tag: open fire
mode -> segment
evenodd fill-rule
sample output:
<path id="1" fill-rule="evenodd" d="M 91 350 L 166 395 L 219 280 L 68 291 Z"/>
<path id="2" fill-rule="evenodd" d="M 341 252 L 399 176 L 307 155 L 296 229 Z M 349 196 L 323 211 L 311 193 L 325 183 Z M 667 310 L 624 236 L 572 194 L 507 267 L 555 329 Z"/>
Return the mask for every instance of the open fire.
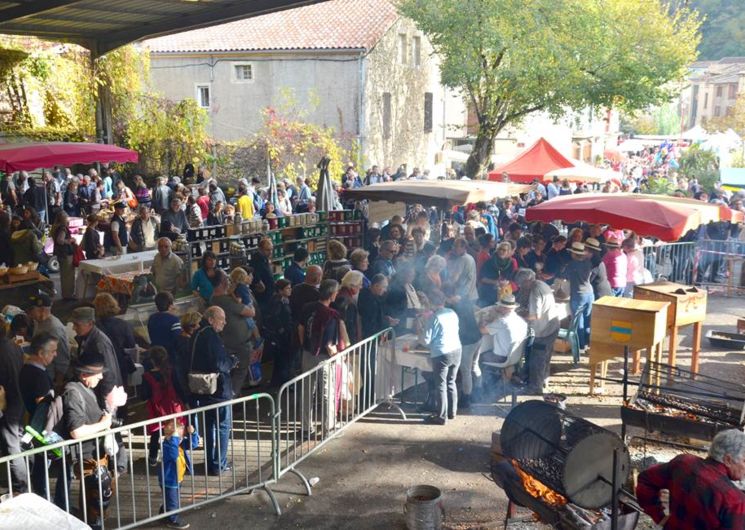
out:
<path id="1" fill-rule="evenodd" d="M 522 482 L 524 490 L 533 497 L 540 500 L 545 503 L 555 507 L 566 505 L 568 501 L 566 498 L 521 469 L 518 463 L 513 459 L 511 462 Z"/>

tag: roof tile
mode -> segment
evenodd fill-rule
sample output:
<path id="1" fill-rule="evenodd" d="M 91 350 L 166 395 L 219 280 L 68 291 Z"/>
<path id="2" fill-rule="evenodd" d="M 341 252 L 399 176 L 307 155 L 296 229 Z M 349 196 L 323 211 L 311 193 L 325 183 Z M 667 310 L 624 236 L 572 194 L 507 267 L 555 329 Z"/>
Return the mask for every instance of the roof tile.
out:
<path id="1" fill-rule="evenodd" d="M 399 17 L 395 7 L 390 0 L 330 0 L 319 3 L 210 27 L 147 40 L 145 44 L 153 52 L 165 53 L 190 52 L 337 49 L 371 49 Z"/>

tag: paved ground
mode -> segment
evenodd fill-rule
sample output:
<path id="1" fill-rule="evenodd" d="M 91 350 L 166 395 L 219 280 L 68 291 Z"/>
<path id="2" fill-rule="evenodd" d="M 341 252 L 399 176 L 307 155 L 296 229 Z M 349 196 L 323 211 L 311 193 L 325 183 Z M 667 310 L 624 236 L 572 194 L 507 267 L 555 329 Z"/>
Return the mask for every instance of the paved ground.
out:
<path id="1" fill-rule="evenodd" d="M 433 484 L 443 491 L 446 527 L 455 529 L 502 528 L 507 502 L 505 495 L 489 478 L 491 433 L 500 428 L 501 420 L 497 415 L 506 413 L 502 405 L 476 405 L 443 427 L 423 425 L 420 416 L 413 412 L 405 423 L 394 412 L 378 411 L 353 426 L 298 467 L 306 476 L 319 478 L 310 497 L 304 495 L 301 483 L 291 474 L 272 487 L 279 500 L 283 513 L 281 517 L 275 516 L 266 495 L 259 491 L 251 495 L 240 495 L 185 513 L 183 518 L 192 523 L 192 528 L 259 529 L 313 528 L 355 529 L 370 528 L 405 529 L 403 507 L 407 488 L 419 484 Z M 620 385 L 609 384 L 603 397 L 587 397 L 588 371 L 585 365 L 573 366 L 567 356 L 558 356 L 555 362 L 552 384 L 555 389 L 568 395 L 569 408 L 574 413 L 613 430 L 619 430 Z M 712 349 L 704 338 L 702 372 L 737 382 L 745 379 L 744 353 Z M 742 298 L 711 297 L 704 333 L 713 328 L 734 332 L 736 316 L 745 316 Z M 631 457 L 652 456 L 664 461 L 674 455 L 676 451 L 651 444 L 634 443 Z M 680 363 L 686 367 L 690 359 L 690 330 L 684 330 Z M 620 375 L 621 362 L 611 365 L 610 376 Z M 541 526 L 528 524 L 514 527 L 536 528 Z M 651 527 L 648 520 L 639 526 Z"/>

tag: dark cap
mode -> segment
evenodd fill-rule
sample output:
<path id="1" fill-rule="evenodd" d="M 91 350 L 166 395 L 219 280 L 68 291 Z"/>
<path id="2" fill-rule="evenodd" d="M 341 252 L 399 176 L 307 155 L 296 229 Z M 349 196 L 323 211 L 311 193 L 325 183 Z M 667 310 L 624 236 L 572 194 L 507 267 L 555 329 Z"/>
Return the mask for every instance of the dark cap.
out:
<path id="1" fill-rule="evenodd" d="M 52 307 L 52 301 L 50 297 L 45 293 L 40 292 L 30 296 L 28 299 L 28 308 L 41 307 Z"/>
<path id="2" fill-rule="evenodd" d="M 84 307 L 75 308 L 72 312 L 71 317 L 72 322 L 86 322 L 95 321 L 95 309 L 91 307 Z"/>
<path id="3" fill-rule="evenodd" d="M 97 353 L 86 352 L 79 357 L 74 366 L 75 373 L 79 375 L 95 375 L 104 373 L 106 371 L 104 367 L 104 360 L 102 355 Z"/>
<path id="4" fill-rule="evenodd" d="M 121 201 L 114 203 L 114 208 L 117 209 L 126 209 L 127 205 L 123 202 Z"/>

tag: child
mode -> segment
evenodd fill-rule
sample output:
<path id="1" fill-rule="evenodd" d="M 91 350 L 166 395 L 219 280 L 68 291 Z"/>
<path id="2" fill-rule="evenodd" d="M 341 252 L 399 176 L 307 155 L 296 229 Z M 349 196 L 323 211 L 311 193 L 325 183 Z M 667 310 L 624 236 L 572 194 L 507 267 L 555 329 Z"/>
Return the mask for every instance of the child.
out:
<path id="1" fill-rule="evenodd" d="M 162 346 L 152 346 L 149 351 L 149 357 L 153 365 L 151 369 L 143 375 L 143 383 L 144 397 L 147 401 L 148 418 L 152 419 L 180 412 L 185 408 L 174 386 L 174 372 L 169 360 L 168 352 Z M 161 423 L 154 422 L 147 427 L 150 434 L 148 461 L 151 467 L 156 467 L 160 442 Z M 179 420 L 183 425 L 184 419 Z"/>
<path id="2" fill-rule="evenodd" d="M 253 280 L 253 269 L 247 270 L 241 267 L 236 267 L 230 274 L 230 281 L 232 288 L 234 297 L 244 305 L 254 308 L 253 298 L 250 292 L 249 286 Z M 256 320 L 254 317 L 245 317 L 245 321 L 251 335 L 254 349 L 259 349 L 263 341 L 260 335 Z"/>
<path id="3" fill-rule="evenodd" d="M 260 367 L 261 363 L 263 339 L 260 334 L 256 319 L 252 317 L 245 317 L 245 321 L 250 333 L 250 339 L 252 343 L 252 352 L 250 357 L 249 386 L 253 387 L 258 386 L 261 382 L 262 376 Z M 237 267 L 230 274 L 231 285 L 233 290 L 233 296 L 244 305 L 255 308 L 255 304 L 249 287 L 253 280 L 253 270 L 249 267 L 245 269 L 241 267 Z"/>
<path id="4" fill-rule="evenodd" d="M 163 460 L 162 466 L 159 470 L 159 483 L 164 493 L 165 506 L 161 506 L 160 513 L 180 509 L 180 485 L 186 473 L 192 473 L 191 457 L 190 452 L 200 444 L 200 438 L 191 424 L 185 429 L 184 425 L 175 420 L 169 421 L 164 425 Z M 182 521 L 178 513 L 174 513 L 167 518 L 167 527 L 183 529 L 189 528 L 189 524 Z M 189 437 L 184 436 L 184 430 L 188 431 Z"/>

